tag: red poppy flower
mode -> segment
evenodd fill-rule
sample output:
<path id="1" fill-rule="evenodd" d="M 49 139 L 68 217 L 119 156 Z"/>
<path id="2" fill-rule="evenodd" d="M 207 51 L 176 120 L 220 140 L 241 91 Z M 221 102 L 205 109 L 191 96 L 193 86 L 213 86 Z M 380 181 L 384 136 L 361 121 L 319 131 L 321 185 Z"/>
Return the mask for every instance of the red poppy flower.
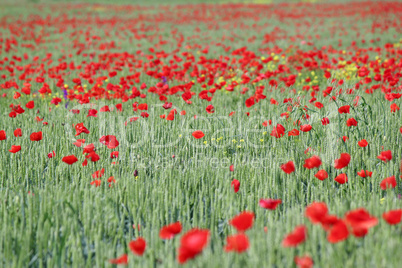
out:
<path id="1" fill-rule="evenodd" d="M 48 155 L 48 158 L 52 158 L 56 156 L 55 151 L 52 151 L 52 153 L 48 153 L 47 157 Z"/>
<path id="2" fill-rule="evenodd" d="M 391 160 L 392 160 L 392 154 L 391 150 L 387 150 L 389 151 L 385 151 L 381 152 L 379 156 L 377 156 L 377 158 L 385 162 L 387 162 Z"/>
<path id="3" fill-rule="evenodd" d="M 238 180 L 234 179 L 233 180 L 231 183 L 231 186 L 234 190 L 235 194 L 236 193 L 239 191 L 240 187 L 240 182 Z"/>
<path id="4" fill-rule="evenodd" d="M 0 140 L 6 140 L 6 132 L 3 130 L 1 130 L 0 133 Z"/>
<path id="5" fill-rule="evenodd" d="M 228 236 L 226 240 L 227 242 L 226 247 L 225 245 L 224 249 L 226 252 L 234 251 L 238 253 L 241 253 L 245 251 L 249 248 L 249 240 L 246 234 L 240 233 L 241 234 L 237 234 L 229 236 Z"/>
<path id="6" fill-rule="evenodd" d="M 141 104 L 139 104 L 138 107 L 139 110 L 148 110 L 148 105 L 145 103 Z"/>
<path id="7" fill-rule="evenodd" d="M 368 145 L 368 144 L 367 140 L 364 139 L 360 141 L 359 140 L 358 145 L 361 147 L 367 147 Z"/>
<path id="8" fill-rule="evenodd" d="M 317 101 L 318 102 L 315 102 L 314 106 L 318 108 L 318 109 L 322 109 L 324 106 L 322 103 Z"/>
<path id="9" fill-rule="evenodd" d="M 276 138 L 280 138 L 284 136 L 285 134 L 285 129 L 281 124 L 277 124 L 277 126 L 273 128 L 273 129 L 270 135 Z"/>
<path id="10" fill-rule="evenodd" d="M 112 264 L 123 265 L 127 265 L 128 263 L 128 255 L 126 254 L 124 254 L 119 257 L 115 259 L 111 259 L 108 261 Z"/>
<path id="11" fill-rule="evenodd" d="M 29 101 L 25 106 L 27 107 L 25 108 L 32 109 L 33 109 L 35 105 L 34 106 L 34 101 Z"/>
<path id="12" fill-rule="evenodd" d="M 128 246 L 132 253 L 139 256 L 142 256 L 146 248 L 146 242 L 142 237 L 138 237 L 135 241 L 131 241 Z"/>
<path id="13" fill-rule="evenodd" d="M 347 126 L 349 127 L 353 126 L 357 126 L 358 122 L 353 118 L 349 118 L 346 123 Z"/>
<path id="14" fill-rule="evenodd" d="M 182 264 L 195 257 L 203 251 L 207 244 L 210 234 L 209 230 L 203 229 L 199 229 L 195 228 L 190 230 L 181 238 L 179 250 L 178 255 L 178 263 Z"/>
<path id="15" fill-rule="evenodd" d="M 299 225 L 290 233 L 283 239 L 282 244 L 283 247 L 295 247 L 302 243 L 306 240 L 307 232 L 307 228 L 303 225 Z"/>
<path id="16" fill-rule="evenodd" d="M 295 129 L 292 130 L 288 132 L 288 136 L 298 136 L 300 134 L 299 130 Z"/>
<path id="17" fill-rule="evenodd" d="M 389 224 L 391 225 L 395 225 L 401 222 L 402 216 L 402 209 L 398 209 L 394 210 L 391 210 L 387 212 L 384 212 L 382 216 L 385 221 Z"/>
<path id="18" fill-rule="evenodd" d="M 244 211 L 230 220 L 229 224 L 233 226 L 238 232 L 243 232 L 249 229 L 253 226 L 254 218 L 255 216 L 253 212 L 250 212 Z"/>
<path id="19" fill-rule="evenodd" d="M 395 103 L 394 103 L 390 105 L 391 112 L 394 113 L 400 110 L 399 106 Z"/>
<path id="20" fill-rule="evenodd" d="M 180 221 L 165 226 L 160 229 L 159 237 L 162 239 L 171 239 L 176 235 L 180 233 L 182 229 L 182 225 L 181 225 Z"/>
<path id="21" fill-rule="evenodd" d="M 294 259 L 294 261 L 297 267 L 300 268 L 312 268 L 314 264 L 314 263 L 311 257 L 307 256 L 303 256 L 303 257 L 296 256 Z"/>
<path id="22" fill-rule="evenodd" d="M 101 180 L 95 180 L 91 182 L 90 185 L 94 185 L 95 187 L 99 187 L 101 184 Z"/>
<path id="23" fill-rule="evenodd" d="M 322 181 L 326 179 L 327 177 L 328 179 L 328 173 L 324 170 L 319 170 L 314 176 L 318 179 Z"/>
<path id="24" fill-rule="evenodd" d="M 196 139 L 202 139 L 200 138 L 204 137 L 204 133 L 202 131 L 196 130 L 198 131 L 194 131 L 192 134 L 192 136 Z"/>
<path id="25" fill-rule="evenodd" d="M 310 158 L 306 159 L 305 160 L 305 164 L 302 166 L 308 169 L 318 168 L 321 164 L 322 162 L 320 158 L 318 158 L 320 157 L 315 155 Z"/>
<path id="26" fill-rule="evenodd" d="M 211 114 L 215 112 L 215 109 L 213 105 L 208 105 L 206 108 L 207 113 Z"/>
<path id="27" fill-rule="evenodd" d="M 234 170 L 234 165 L 230 165 L 229 169 L 232 173 Z"/>
<path id="28" fill-rule="evenodd" d="M 78 123 L 80 124 L 76 124 L 75 127 L 76 132 L 75 136 L 77 136 L 81 134 L 82 133 L 84 133 L 89 134 L 90 132 L 84 125 L 83 123 Z"/>
<path id="29" fill-rule="evenodd" d="M 110 112 L 110 110 L 108 106 L 107 105 L 102 107 L 101 107 L 99 111 L 102 112 Z"/>
<path id="30" fill-rule="evenodd" d="M 119 152 L 117 151 L 113 151 L 112 153 L 111 151 L 110 158 L 114 159 L 112 158 L 118 158 L 119 154 Z"/>
<path id="31" fill-rule="evenodd" d="M 391 176 L 386 178 L 381 181 L 380 186 L 382 190 L 386 190 L 388 188 L 395 188 L 397 186 L 397 182 L 396 181 L 395 176 Z"/>
<path id="32" fill-rule="evenodd" d="M 281 199 L 260 199 L 259 204 L 260 207 L 271 210 L 275 210 L 276 209 L 278 205 L 282 203 Z"/>
<path id="33" fill-rule="evenodd" d="M 371 216 L 364 208 L 360 208 L 355 210 L 350 211 L 345 214 L 345 223 L 349 225 L 352 229 L 354 236 L 359 237 L 365 236 L 367 233 L 369 228 L 373 227 L 378 224 L 378 218 Z"/>
<path id="34" fill-rule="evenodd" d="M 328 209 L 326 204 L 322 202 L 314 202 L 307 206 L 305 214 L 308 219 L 314 224 L 321 223 L 326 217 L 328 213 Z"/>
<path id="35" fill-rule="evenodd" d="M 30 135 L 30 140 L 33 141 L 38 141 L 42 140 L 42 132 L 40 131 L 38 132 L 35 133 L 35 132 Z"/>
<path id="36" fill-rule="evenodd" d="M 344 183 L 348 182 L 348 179 L 346 174 L 342 173 L 341 175 L 340 173 L 337 177 L 336 176 L 334 180 L 340 184 L 344 184 Z"/>
<path id="37" fill-rule="evenodd" d="M 21 128 L 18 128 L 14 130 L 14 136 L 17 137 L 21 137 L 22 136 L 22 132 Z"/>
<path id="38" fill-rule="evenodd" d="M 115 105 L 116 109 L 120 112 L 122 112 L 122 104 L 120 103 Z"/>
<path id="39" fill-rule="evenodd" d="M 327 214 L 321 221 L 321 224 L 324 230 L 329 231 L 331 227 L 335 225 L 340 219 L 335 215 L 331 215 Z"/>
<path id="40" fill-rule="evenodd" d="M 312 128 L 312 126 L 307 124 L 308 125 L 302 125 L 300 126 L 300 130 L 303 132 L 309 132 Z"/>
<path id="41" fill-rule="evenodd" d="M 107 182 L 109 183 L 109 187 L 112 187 L 112 183 L 116 183 L 116 179 L 115 181 L 114 176 L 112 176 L 108 178 Z"/>
<path id="42" fill-rule="evenodd" d="M 285 173 L 290 174 L 295 171 L 295 166 L 293 162 L 294 161 L 290 161 L 286 163 L 281 165 L 281 168 Z"/>
<path id="43" fill-rule="evenodd" d="M 341 157 L 340 158 L 335 160 L 334 167 L 337 169 L 341 169 L 348 166 L 349 163 L 351 159 L 350 155 L 347 153 L 341 153 Z"/>
<path id="44" fill-rule="evenodd" d="M 108 149 L 113 149 L 119 146 L 119 143 L 114 135 L 108 135 L 106 136 L 102 136 L 99 141 L 101 143 L 104 145 L 106 145 Z"/>
<path id="45" fill-rule="evenodd" d="M 100 156 L 95 152 L 93 151 L 89 153 L 89 154 L 85 156 L 86 158 L 91 160 L 93 162 L 98 162 L 96 161 L 100 160 Z"/>
<path id="46" fill-rule="evenodd" d="M 324 118 L 322 118 L 321 123 L 322 121 L 322 125 L 324 125 L 324 126 L 329 124 L 330 123 L 328 118 L 326 117 Z"/>
<path id="47" fill-rule="evenodd" d="M 172 103 L 165 102 L 162 107 L 165 109 L 170 109 L 172 107 Z"/>
<path id="48" fill-rule="evenodd" d="M 78 161 L 78 159 L 74 156 L 76 155 L 68 155 L 70 156 L 66 156 L 62 158 L 62 161 L 66 163 L 67 164 L 71 165 Z"/>
<path id="49" fill-rule="evenodd" d="M 337 243 L 342 241 L 348 238 L 349 234 L 348 228 L 344 221 L 340 220 L 331 227 L 327 238 L 327 240 L 331 243 Z"/>
<path id="50" fill-rule="evenodd" d="M 246 107 L 249 108 L 255 104 L 255 98 L 252 96 L 246 100 L 245 103 Z"/>
<path id="51" fill-rule="evenodd" d="M 21 146 L 19 145 L 12 145 L 10 150 L 9 151 L 9 152 L 14 153 L 16 153 L 20 151 L 21 150 Z"/>
<path id="52" fill-rule="evenodd" d="M 372 176 L 372 172 L 371 172 L 367 170 L 366 171 L 364 170 L 359 171 L 361 172 L 357 172 L 357 175 L 363 178 L 370 177 Z"/>
<path id="53" fill-rule="evenodd" d="M 88 154 L 94 151 L 95 149 L 95 147 L 93 143 L 86 145 L 83 150 L 83 154 L 87 154 L 86 153 Z"/>
<path id="54" fill-rule="evenodd" d="M 174 113 L 175 109 L 174 111 L 172 110 L 168 115 L 166 118 L 166 120 L 171 121 L 175 120 L 174 119 L 174 117 L 175 111 Z"/>
<path id="55" fill-rule="evenodd" d="M 99 178 L 101 178 L 104 174 L 105 170 L 103 167 L 101 170 L 95 171 L 92 175 L 92 176 L 94 179 Z"/>
<path id="56" fill-rule="evenodd" d="M 338 112 L 341 114 L 346 113 L 350 114 L 350 106 L 348 105 L 344 106 L 343 106 L 338 109 Z"/>
<path id="57" fill-rule="evenodd" d="M 95 109 L 89 109 L 87 117 L 97 117 L 97 115 L 98 111 Z"/>

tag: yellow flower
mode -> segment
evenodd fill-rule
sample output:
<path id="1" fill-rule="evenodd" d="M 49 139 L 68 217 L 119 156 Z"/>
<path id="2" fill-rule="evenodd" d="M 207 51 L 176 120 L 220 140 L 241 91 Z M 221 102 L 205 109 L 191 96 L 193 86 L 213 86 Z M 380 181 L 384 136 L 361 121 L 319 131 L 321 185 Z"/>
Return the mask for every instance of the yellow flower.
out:
<path id="1" fill-rule="evenodd" d="M 380 204 L 383 204 L 385 200 L 385 198 L 381 198 L 380 200 Z"/>
<path id="2" fill-rule="evenodd" d="M 234 139 L 231 141 L 234 143 L 238 142 Z"/>
<path id="3" fill-rule="evenodd" d="M 260 142 L 264 142 L 264 139 L 260 139 Z"/>
<path id="4" fill-rule="evenodd" d="M 244 139 L 240 139 L 240 142 L 244 142 Z"/>
<path id="5" fill-rule="evenodd" d="M 263 135 L 267 135 L 267 131 L 265 131 L 264 130 Z"/>
<path id="6" fill-rule="evenodd" d="M 182 136 L 182 134 L 180 134 L 179 137 L 180 139 Z"/>

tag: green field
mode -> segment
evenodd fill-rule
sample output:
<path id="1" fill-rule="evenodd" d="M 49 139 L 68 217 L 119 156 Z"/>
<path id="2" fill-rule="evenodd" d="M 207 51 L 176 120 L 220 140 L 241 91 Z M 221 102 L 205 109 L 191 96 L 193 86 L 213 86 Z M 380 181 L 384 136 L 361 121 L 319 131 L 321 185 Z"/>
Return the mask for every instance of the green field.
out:
<path id="1" fill-rule="evenodd" d="M 187 4 L 183 2 L 102 4 L 49 1 L 8 2 L 0 3 L 0 129 L 5 131 L 7 138 L 0 141 L 0 267 L 114 267 L 110 260 L 128 253 L 128 267 L 177 267 L 181 237 L 192 228 L 209 229 L 210 235 L 207 244 L 200 254 L 183 265 L 189 267 L 296 267 L 294 256 L 311 256 L 315 267 L 401 267 L 402 224 L 390 225 L 383 219 L 383 212 L 402 209 L 402 148 L 401 85 L 402 69 L 402 4 L 398 2 L 287 3 L 250 1 L 214 4 Z M 306 207 L 314 202 L 325 202 L 331 215 L 349 226 L 349 238 L 332 244 L 328 238 L 335 225 L 313 224 L 306 216 Z M 245 210 L 255 214 L 253 227 L 246 231 L 250 246 L 242 253 L 226 252 L 227 237 L 238 233 L 229 221 Z M 363 218 L 360 231 L 369 231 L 362 237 L 353 236 L 355 225 L 347 221 L 345 213 L 364 207 L 378 222 L 369 227 Z M 307 227 L 307 239 L 295 247 L 283 247 L 282 240 L 300 224 Z M 163 240 L 158 236 L 162 226 L 181 221 L 183 231 L 171 240 Z M 146 248 L 142 257 L 133 254 L 127 244 L 139 237 L 146 239 Z M 258 201 L 269 198 L 282 200 L 275 210 L 261 208 Z M 116 148 L 109 148 L 100 142 L 101 136 L 114 135 L 119 144 Z M 343 152 L 350 155 L 350 163 L 338 170 L 334 164 Z M 323 163 L 311 169 L 304 168 L 305 160 L 316 155 Z M 287 175 L 280 167 L 289 161 L 294 162 L 295 171 Z M 89 132 L 76 136 L 75 126 L 82 122 Z M 348 182 L 342 185 L 334 180 L 340 174 L 347 174 Z M 71 166 L 61 159 L 73 155 L 79 160 Z M 320 170 L 325 170 L 329 177 L 322 181 L 314 176 Z M 371 177 L 363 178 L 357 174 L 363 169 L 372 172 Z M 393 159 L 381 159 L 381 153 L 391 150 Z M 285 128 L 284 135 L 274 136 L 279 124 Z M 199 129 L 206 135 L 196 140 L 192 134 Z M 241 183 L 237 193 L 231 185 L 234 178 Z M 387 184 L 382 180 L 394 176 L 397 185 Z M 13 145 L 21 145 L 21 151 L 14 153 L 9 151 Z M 350 113 L 339 113 L 341 106 L 350 106 Z M 40 131 L 43 137 L 37 141 L 30 135 Z M 367 148 L 357 145 L 363 139 L 368 140 Z M 302 125 L 310 125 L 312 129 L 304 133 Z M 19 127 L 23 134 L 19 137 L 13 134 Z M 94 173 L 103 169 L 102 177 L 97 178 Z M 78 139 L 86 139 L 84 144 L 74 144 Z M 26 107 L 29 100 L 34 102 L 34 108 Z M 113 151 L 118 151 L 118 158 L 110 157 Z M 328 118 L 329 124 L 323 125 L 322 118 Z M 171 108 L 162 107 L 166 103 L 172 103 Z M 358 124 L 350 126 L 352 117 Z"/>

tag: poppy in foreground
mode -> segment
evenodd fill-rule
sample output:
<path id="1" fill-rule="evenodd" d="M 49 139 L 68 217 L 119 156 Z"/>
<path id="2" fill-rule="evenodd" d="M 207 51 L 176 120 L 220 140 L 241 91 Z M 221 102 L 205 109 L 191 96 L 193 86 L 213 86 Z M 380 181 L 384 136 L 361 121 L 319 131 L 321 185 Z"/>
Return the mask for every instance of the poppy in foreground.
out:
<path id="1" fill-rule="evenodd" d="M 21 150 L 21 146 L 19 145 L 12 145 L 10 150 L 9 151 L 9 152 L 14 153 L 16 153 L 20 151 Z"/>
<path id="2" fill-rule="evenodd" d="M 68 155 L 70 156 L 66 156 L 62 158 L 62 161 L 66 163 L 67 164 L 71 165 L 78 161 L 78 159 L 74 156 L 76 155 Z"/>
<path id="3" fill-rule="evenodd" d="M 102 136 L 99 141 L 101 143 L 104 145 L 106 145 L 108 149 L 113 149 L 119 146 L 119 142 L 118 141 L 114 135 L 109 135 L 105 136 Z"/>
<path id="4" fill-rule="evenodd" d="M 124 254 L 119 257 L 115 259 L 111 259 L 108 261 L 112 264 L 123 265 L 127 265 L 128 263 L 128 255 L 126 254 Z"/>
<path id="5" fill-rule="evenodd" d="M 319 170 L 314 176 L 318 179 L 322 181 L 328 178 L 328 173 L 324 170 Z"/>
<path id="6" fill-rule="evenodd" d="M 281 168 L 285 173 L 290 174 L 294 172 L 295 170 L 295 166 L 293 162 L 294 161 L 290 161 L 286 163 L 281 165 Z"/>
<path id="7" fill-rule="evenodd" d="M 348 182 L 348 179 L 346 174 L 342 173 L 341 175 L 340 173 L 337 177 L 336 176 L 334 180 L 340 184 L 344 184 L 344 183 Z"/>
<path id="8" fill-rule="evenodd" d="M 146 248 L 146 242 L 142 237 L 138 237 L 135 241 L 131 241 L 128 246 L 129 246 L 129 248 L 132 252 L 134 254 L 140 256 L 142 256 Z"/>
<path id="9" fill-rule="evenodd" d="M 236 194 L 239 190 L 240 188 L 240 182 L 238 180 L 234 179 L 233 180 L 231 183 L 231 186 L 233 189 Z"/>
<path id="10" fill-rule="evenodd" d="M 239 232 L 243 232 L 251 228 L 253 225 L 254 218 L 255 216 L 253 212 L 249 212 L 245 211 L 246 212 L 243 212 L 231 219 L 229 223 Z"/>
<path id="11" fill-rule="evenodd" d="M 340 220 L 335 224 L 333 225 L 328 234 L 327 239 L 330 243 L 337 243 L 342 241 L 348 238 L 349 234 L 348 227 L 344 221 Z"/>
<path id="12" fill-rule="evenodd" d="M 348 166 L 350 162 L 351 158 L 351 156 L 347 153 L 341 153 L 341 155 L 339 159 L 336 159 L 334 163 L 334 167 L 337 169 L 341 169 Z"/>
<path id="13" fill-rule="evenodd" d="M 296 256 L 294 259 L 294 261 L 297 267 L 300 268 L 312 268 L 314 264 L 314 263 L 311 257 L 307 256 L 303 256 L 303 257 Z"/>
<path id="14" fill-rule="evenodd" d="M 326 204 L 323 202 L 314 202 L 307 206 L 305 214 L 307 218 L 311 221 L 311 223 L 315 224 L 323 222 L 328 213 L 328 209 Z"/>
<path id="15" fill-rule="evenodd" d="M 182 225 L 181 225 L 180 221 L 165 226 L 160 229 L 159 237 L 162 239 L 171 239 L 176 235 L 180 233 L 182 229 Z"/>
<path id="16" fill-rule="evenodd" d="M 395 177 L 396 176 L 391 176 L 386 178 L 381 181 L 380 186 L 382 190 L 386 190 L 388 188 L 395 188 L 397 184 Z"/>
<path id="17" fill-rule="evenodd" d="M 206 246 L 208 242 L 210 234 L 210 231 L 206 229 L 193 228 L 183 235 L 180 242 L 180 246 L 178 252 L 178 262 L 181 264 L 185 263 L 189 260 L 194 258 L 201 253 Z"/>
<path id="18" fill-rule="evenodd" d="M 315 155 L 311 157 L 307 159 L 305 159 L 305 164 L 302 166 L 308 169 L 318 168 L 321 164 L 322 162 L 319 156 L 318 156 Z"/>
<path id="19" fill-rule="evenodd" d="M 233 235 L 229 236 L 228 236 L 226 240 L 227 242 L 226 247 L 225 245 L 224 249 L 226 252 L 235 251 L 235 252 L 240 253 L 246 251 L 249 247 L 249 241 L 248 236 L 242 233 L 241 233 Z"/>
<path id="20" fill-rule="evenodd" d="M 6 140 L 6 132 L 3 130 L 1 130 L 0 133 L 0 140 Z"/>
<path id="21" fill-rule="evenodd" d="M 278 200 L 272 199 L 260 199 L 259 204 L 260 207 L 271 210 L 275 210 L 276 209 L 278 205 L 282 203 L 281 199 L 276 199 Z"/>
<path id="22" fill-rule="evenodd" d="M 307 229 L 304 225 L 300 225 L 296 227 L 293 232 L 290 233 L 283 239 L 282 244 L 283 247 L 295 247 L 302 243 L 306 240 L 307 233 Z"/>
<path id="23" fill-rule="evenodd" d="M 385 221 L 389 224 L 391 225 L 395 225 L 401 222 L 402 216 L 402 209 L 398 209 L 394 210 L 391 210 L 387 212 L 384 212 L 382 216 Z"/>
<path id="24" fill-rule="evenodd" d="M 381 152 L 379 156 L 377 156 L 377 158 L 385 162 L 387 162 L 391 160 L 392 160 L 392 154 L 391 150 L 387 150 L 389 151 L 385 151 Z"/>
<path id="25" fill-rule="evenodd" d="M 30 135 L 30 140 L 33 141 L 38 141 L 42 140 L 42 133 L 40 130 L 39 132 L 35 132 Z"/>
<path id="26" fill-rule="evenodd" d="M 198 130 L 196 132 L 195 130 L 192 134 L 192 136 L 196 139 L 200 139 L 205 136 L 203 132 Z"/>
<path id="27" fill-rule="evenodd" d="M 368 232 L 369 229 L 377 225 L 379 220 L 375 217 L 369 214 L 367 210 L 363 208 L 359 208 L 348 212 L 345 215 L 345 223 L 350 227 L 351 227 L 353 235 L 357 237 L 361 237 L 365 236 Z"/>

